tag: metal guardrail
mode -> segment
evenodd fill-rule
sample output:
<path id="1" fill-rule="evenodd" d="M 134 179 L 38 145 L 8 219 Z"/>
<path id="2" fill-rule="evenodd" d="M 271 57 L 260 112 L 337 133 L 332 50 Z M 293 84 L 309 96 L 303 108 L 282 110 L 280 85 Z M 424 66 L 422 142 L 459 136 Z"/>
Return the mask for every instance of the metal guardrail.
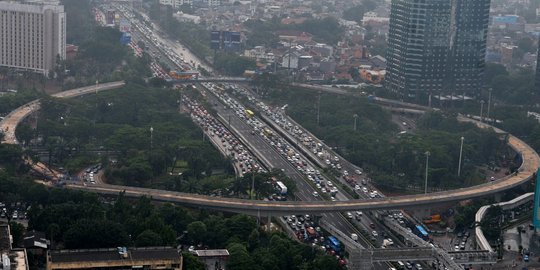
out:
<path id="1" fill-rule="evenodd" d="M 496 254 L 485 250 L 481 250 L 479 251 L 452 251 L 448 253 L 453 259 L 456 263 L 467 264 L 476 264 L 474 265 L 483 264 L 492 264 L 497 262 Z"/>
<path id="2" fill-rule="evenodd" d="M 341 240 L 348 250 L 349 256 L 349 268 L 357 270 L 372 269 L 372 264 L 375 262 L 416 260 L 438 260 L 443 262 L 449 269 L 456 270 L 461 270 L 464 268 L 459 265 L 441 249 L 434 247 L 428 246 L 426 242 L 409 232 L 404 228 L 398 225 L 394 230 L 403 232 L 403 234 L 409 235 L 410 240 L 420 247 L 409 247 L 389 248 L 385 249 L 381 248 L 373 249 L 365 249 L 359 244 L 355 242 L 346 234 L 338 230 L 333 225 L 326 223 L 324 219 L 320 221 L 320 225 L 325 227 L 331 233 Z"/>

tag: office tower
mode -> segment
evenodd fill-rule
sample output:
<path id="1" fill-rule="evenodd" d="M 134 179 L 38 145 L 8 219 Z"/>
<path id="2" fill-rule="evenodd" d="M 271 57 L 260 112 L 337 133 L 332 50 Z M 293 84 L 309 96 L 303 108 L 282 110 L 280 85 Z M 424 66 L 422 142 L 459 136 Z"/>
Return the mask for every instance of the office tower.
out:
<path id="1" fill-rule="evenodd" d="M 48 75 L 49 71 L 53 70 L 58 56 L 62 59 L 65 59 L 66 38 L 66 16 L 63 6 L 40 3 L 24 3 L 7 1 L 9 2 L 0 2 L 0 66 L 32 71 Z"/>
<path id="2" fill-rule="evenodd" d="M 392 0 L 387 55 L 387 73 L 385 84 L 386 88 L 405 97 L 413 98 L 419 95 L 458 94 L 475 95 L 483 86 L 487 30 L 488 25 L 490 0 Z"/>
<path id="3" fill-rule="evenodd" d="M 536 94 L 539 94 L 540 92 L 540 40 L 539 43 L 537 53 L 536 74 L 535 72 L 535 88 Z"/>

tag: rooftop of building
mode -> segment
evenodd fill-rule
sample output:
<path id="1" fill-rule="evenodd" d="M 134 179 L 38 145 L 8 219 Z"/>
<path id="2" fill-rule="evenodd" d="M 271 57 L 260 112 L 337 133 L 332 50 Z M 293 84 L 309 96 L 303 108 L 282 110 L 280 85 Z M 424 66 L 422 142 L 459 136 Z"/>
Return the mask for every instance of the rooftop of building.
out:
<path id="1" fill-rule="evenodd" d="M 195 252 L 198 257 L 218 257 L 229 256 L 229 253 L 227 249 L 215 249 L 211 250 L 196 250 Z"/>
<path id="2" fill-rule="evenodd" d="M 91 262 L 111 261 L 128 260 L 136 261 L 139 260 L 180 260 L 181 256 L 176 249 L 169 247 L 148 247 L 144 248 L 135 248 L 127 249 L 127 256 L 124 257 L 119 253 L 118 249 L 113 248 L 107 249 L 90 249 L 68 250 L 58 250 L 50 252 L 50 260 L 52 263 Z"/>
<path id="3" fill-rule="evenodd" d="M 0 1 L 0 10 L 13 11 L 22 12 L 37 13 L 41 13 L 47 10 L 52 10 L 55 12 L 64 12 L 64 5 L 59 5 L 53 1 L 34 1 L 28 2 L 6 1 Z"/>

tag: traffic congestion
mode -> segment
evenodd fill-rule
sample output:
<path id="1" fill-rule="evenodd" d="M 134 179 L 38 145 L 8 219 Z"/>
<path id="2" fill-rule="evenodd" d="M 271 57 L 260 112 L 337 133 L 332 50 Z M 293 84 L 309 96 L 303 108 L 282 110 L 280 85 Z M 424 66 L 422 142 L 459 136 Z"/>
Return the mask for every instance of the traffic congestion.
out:
<path id="1" fill-rule="evenodd" d="M 355 195 L 361 198 L 376 198 L 385 196 L 370 184 L 370 179 L 362 169 L 351 164 L 336 154 L 333 150 L 288 117 L 285 113 L 286 106 L 273 108 L 258 100 L 250 90 L 239 85 L 227 84 L 201 83 L 211 92 L 239 118 L 252 128 L 251 135 L 260 137 L 270 145 L 292 166 L 302 175 L 313 191 L 309 193 L 313 200 L 349 200 Z M 217 142 L 216 147 L 225 149 L 225 154 L 233 157 L 234 166 L 240 176 L 251 171 L 259 172 L 264 171 L 263 165 L 248 150 L 232 132 L 226 128 L 227 119 L 216 119 L 196 101 L 183 97 L 182 99 L 191 115 L 193 121 L 199 125 L 213 142 Z M 377 219 L 382 220 L 381 217 L 401 225 L 413 232 L 416 224 L 400 211 L 375 211 L 365 214 L 360 211 L 341 213 L 356 229 L 351 229 L 348 233 L 355 242 L 360 240 L 369 247 L 391 248 L 395 242 L 402 244 L 393 233 L 387 230 Z M 171 78 L 158 63 L 167 63 L 173 68 L 183 71 L 193 69 L 196 64 L 192 61 L 184 61 L 182 53 L 179 54 L 159 36 L 152 23 L 142 17 L 142 21 L 127 6 L 115 5 L 140 33 L 136 37 L 147 42 L 147 49 L 154 60 L 151 67 L 154 76 L 169 80 Z M 300 239 L 320 246 L 329 252 L 336 252 L 328 238 L 321 242 L 322 233 L 317 232 L 317 225 L 304 216 L 296 216 L 282 217 L 285 224 Z M 232 89 L 234 94 L 245 97 L 254 107 L 248 108 L 224 91 Z M 341 264 L 347 264 L 342 256 L 337 258 Z M 348 186 L 354 194 L 343 190 L 343 186 Z M 414 262 L 410 262 L 411 269 L 419 269 Z M 252 110 L 260 112 L 260 117 L 256 116 Z M 134 47 L 135 54 L 139 51 Z"/>

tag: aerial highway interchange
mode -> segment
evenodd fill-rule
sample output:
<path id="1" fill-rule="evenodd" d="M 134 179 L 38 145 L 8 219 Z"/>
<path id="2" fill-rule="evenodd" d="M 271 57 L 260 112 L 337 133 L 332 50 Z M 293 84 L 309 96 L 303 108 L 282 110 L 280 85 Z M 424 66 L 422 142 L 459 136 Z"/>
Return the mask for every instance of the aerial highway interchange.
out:
<path id="1" fill-rule="evenodd" d="M 224 104 L 224 99 L 220 96 L 219 92 L 212 89 L 213 84 L 198 84 L 199 91 L 206 91 L 211 104 L 216 104 L 214 108 L 220 121 L 233 132 L 268 169 L 276 168 L 280 169 L 298 184 L 297 201 L 264 201 L 214 197 L 192 194 L 160 190 L 103 184 L 95 185 L 85 185 L 70 182 L 65 184 L 65 188 L 84 190 L 97 193 L 115 195 L 121 192 L 132 197 L 149 196 L 156 200 L 210 208 L 229 212 L 246 213 L 258 216 L 277 216 L 295 214 L 322 214 L 326 221 L 330 222 L 341 231 L 350 233 L 358 231 L 355 227 L 343 214 L 344 212 L 424 208 L 440 203 L 453 202 L 495 194 L 523 184 L 532 179 L 540 165 L 540 159 L 537 153 L 529 146 L 521 140 L 511 135 L 508 136 L 508 145 L 517 153 L 522 155 L 523 161 L 517 173 L 481 185 L 442 192 L 404 196 L 371 198 L 359 192 L 361 199 L 354 199 L 341 189 L 335 197 L 336 201 L 326 201 L 318 196 L 314 196 L 315 188 L 305 180 L 305 176 L 276 150 L 264 136 L 252 136 L 253 128 L 232 109 L 229 104 Z M 18 124 L 40 108 L 38 99 L 22 106 L 13 111 L 0 122 L 0 127 L 4 134 L 3 143 L 19 144 L 14 134 Z M 70 98 L 124 87 L 125 82 L 114 82 L 95 85 L 67 91 L 52 95 L 59 98 Z M 301 149 L 302 145 L 294 145 L 303 159 L 316 169 L 320 164 Z M 481 128 L 493 128 L 486 124 L 459 115 L 459 121 L 470 121 L 475 123 Z M 46 175 L 55 170 L 47 169 L 41 164 L 35 164 L 36 170 L 41 170 Z M 351 173 L 358 168 L 342 159 L 344 165 Z M 269 124 L 274 131 L 280 127 L 269 123 L 271 116 L 264 121 Z M 368 241 L 364 241 L 364 247 L 370 247 Z M 378 265 L 377 268 L 384 269 L 385 265 Z M 496 133 L 504 131 L 495 129 Z M 280 130 L 281 135 L 287 136 Z M 336 94 L 342 94 L 337 90 Z M 294 141 L 288 141 L 292 145 Z"/>

